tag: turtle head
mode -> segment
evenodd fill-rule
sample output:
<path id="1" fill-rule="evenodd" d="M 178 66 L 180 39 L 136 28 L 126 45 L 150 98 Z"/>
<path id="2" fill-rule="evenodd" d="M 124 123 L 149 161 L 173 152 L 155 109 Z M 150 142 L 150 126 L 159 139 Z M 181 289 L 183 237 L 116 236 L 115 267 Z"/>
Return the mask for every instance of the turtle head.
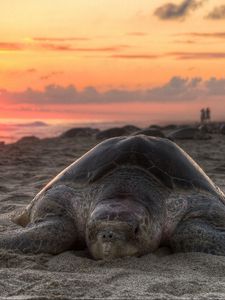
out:
<path id="1" fill-rule="evenodd" d="M 139 203 L 131 199 L 111 199 L 99 202 L 90 215 L 87 225 L 86 232 L 86 241 L 91 255 L 96 259 L 110 260 L 114 258 L 129 256 L 139 256 L 155 250 L 158 245 L 158 240 L 152 232 L 151 219 L 147 208 Z"/>

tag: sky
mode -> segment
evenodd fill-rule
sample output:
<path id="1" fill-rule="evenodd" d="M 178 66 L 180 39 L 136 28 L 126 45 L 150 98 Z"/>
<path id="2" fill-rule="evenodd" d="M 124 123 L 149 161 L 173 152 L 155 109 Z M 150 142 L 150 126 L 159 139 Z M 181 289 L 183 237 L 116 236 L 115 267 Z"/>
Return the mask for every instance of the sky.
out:
<path id="1" fill-rule="evenodd" d="M 146 122 L 193 121 L 198 120 L 201 107 L 211 107 L 213 120 L 225 120 L 225 0 L 114 0 L 12 0 L 0 2 L 0 120 L 42 120 L 54 122 L 63 121 L 88 122 L 120 121 L 129 122 L 141 120 Z"/>

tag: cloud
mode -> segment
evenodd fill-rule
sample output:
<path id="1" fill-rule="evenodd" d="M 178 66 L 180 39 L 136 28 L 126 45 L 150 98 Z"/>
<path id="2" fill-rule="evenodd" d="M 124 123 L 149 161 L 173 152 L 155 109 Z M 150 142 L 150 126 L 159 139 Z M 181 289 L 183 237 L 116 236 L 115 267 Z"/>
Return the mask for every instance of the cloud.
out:
<path id="1" fill-rule="evenodd" d="M 169 82 L 162 86 L 151 89 L 147 91 L 146 99 L 151 99 L 155 101 L 159 101 L 166 102 L 194 100 L 195 99 L 199 97 L 200 84 L 202 81 L 202 79 L 197 77 L 192 79 L 184 78 L 177 76 L 172 78 Z"/>
<path id="2" fill-rule="evenodd" d="M 23 46 L 22 45 L 18 43 L 14 43 L 0 42 L 0 51 L 12 51 L 23 50 Z"/>
<path id="3" fill-rule="evenodd" d="M 40 77 L 41 80 L 47 80 L 55 76 L 63 74 L 63 72 L 61 71 L 53 71 L 55 72 L 51 72 L 47 74 Z"/>
<path id="4" fill-rule="evenodd" d="M 145 32 L 128 32 L 130 33 L 125 34 L 129 36 L 133 36 L 140 37 L 149 35 Z"/>
<path id="5" fill-rule="evenodd" d="M 159 7 L 155 10 L 154 15 L 156 16 L 160 19 L 165 20 L 184 19 L 190 12 L 195 10 L 202 5 L 205 1 L 189 0 L 183 0 L 179 5 L 172 3 L 168 3 L 163 5 Z"/>
<path id="6" fill-rule="evenodd" d="M 60 42 L 77 41 L 89 41 L 90 39 L 86 37 L 68 37 L 66 38 L 62 37 L 36 37 L 32 38 L 33 41 L 42 42 Z"/>
<path id="7" fill-rule="evenodd" d="M 115 54 L 111 56 L 112 58 L 127 59 L 155 59 L 161 57 L 160 55 L 150 54 Z"/>
<path id="8" fill-rule="evenodd" d="M 225 79 L 216 79 L 214 76 L 207 81 L 206 82 L 206 86 L 208 90 L 208 93 L 211 95 L 225 96 Z"/>
<path id="9" fill-rule="evenodd" d="M 224 39 L 225 37 L 225 32 L 192 32 L 188 33 L 180 34 L 178 35 L 189 36 L 194 37 L 211 38 L 220 38 Z"/>
<path id="10" fill-rule="evenodd" d="M 45 50 L 56 51 L 62 51 L 81 52 L 115 52 L 120 51 L 126 48 L 128 48 L 131 46 L 125 45 L 106 46 L 104 47 L 74 47 L 70 45 L 60 44 L 56 44 L 48 43 L 46 44 L 41 44 L 40 47 Z"/>
<path id="11" fill-rule="evenodd" d="M 210 12 L 209 13 L 206 17 L 207 19 L 216 20 L 224 20 L 225 18 L 225 5 L 220 5 L 222 6 L 218 6 L 216 7 Z"/>
<path id="12" fill-rule="evenodd" d="M 159 54 L 140 53 L 126 54 L 127 53 L 121 54 L 114 54 L 110 56 L 110 58 L 121 59 L 127 59 L 132 60 L 132 59 L 136 60 L 140 59 L 141 60 L 148 60 L 161 58 L 166 57 L 172 57 L 178 60 L 199 60 L 220 59 L 225 59 L 225 52 L 183 52 L 179 51 L 181 52 L 171 52 Z M 186 41 L 186 43 L 190 43 L 190 41 Z"/>
<path id="13" fill-rule="evenodd" d="M 64 105 L 79 104 L 127 103 L 136 102 L 143 102 L 148 103 L 153 102 L 168 103 L 194 101 L 201 99 L 205 99 L 216 96 L 220 96 L 225 97 L 225 78 L 218 79 L 214 77 L 204 81 L 201 77 L 185 78 L 177 76 L 171 78 L 168 82 L 162 85 L 147 89 L 138 89 L 134 90 L 122 89 L 110 89 L 104 92 L 100 92 L 94 87 L 90 86 L 78 91 L 74 85 L 70 85 L 66 87 L 58 85 L 47 85 L 43 91 L 36 90 L 29 88 L 22 92 L 12 92 L 2 89 L 0 95 L 0 99 L 10 99 L 11 102 L 15 104 L 26 105 L 30 104 L 35 105 L 53 105 L 60 104 Z"/>
<path id="14" fill-rule="evenodd" d="M 29 73 L 36 73 L 38 71 L 34 68 L 29 68 L 31 69 L 27 69 L 26 72 Z"/>
<path id="15" fill-rule="evenodd" d="M 45 87 L 44 91 L 36 91 L 30 88 L 29 88 L 23 92 L 19 93 L 13 93 L 10 95 L 12 99 L 16 99 L 14 100 L 21 102 L 19 103 L 44 104 L 48 104 L 73 103 L 74 101 L 77 97 L 77 93 L 76 88 L 72 85 L 71 85 L 67 87 L 62 87 L 58 85 L 49 85 Z"/>
<path id="16" fill-rule="evenodd" d="M 218 59 L 225 59 L 225 52 L 172 52 L 170 53 L 167 54 L 173 56 L 177 59 L 182 60 L 201 60 Z"/>
<path id="17" fill-rule="evenodd" d="M 32 45 L 25 43 L 12 43 L 0 42 L 0 51 L 20 51 L 28 49 L 31 50 L 36 51 L 36 50 L 40 51 L 41 50 L 45 51 L 68 52 L 117 52 L 121 51 L 125 49 L 131 48 L 131 46 L 122 44 L 116 45 L 99 46 L 95 47 L 73 47 L 75 46 L 63 42 L 68 40 L 64 38 L 62 42 L 53 43 L 51 42 L 44 42 L 48 39 L 40 38 L 39 42 Z M 59 38 L 56 40 L 59 41 Z M 43 43 L 42 39 L 44 39 Z"/>
<path id="18" fill-rule="evenodd" d="M 194 44 L 197 42 L 193 40 L 174 40 L 173 43 L 184 44 Z"/>

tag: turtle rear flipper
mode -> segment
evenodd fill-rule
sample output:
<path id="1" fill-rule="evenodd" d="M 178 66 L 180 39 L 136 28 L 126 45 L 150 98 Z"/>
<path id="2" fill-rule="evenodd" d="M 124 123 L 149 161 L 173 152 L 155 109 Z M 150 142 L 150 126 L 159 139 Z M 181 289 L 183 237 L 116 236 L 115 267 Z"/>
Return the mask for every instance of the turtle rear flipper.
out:
<path id="1" fill-rule="evenodd" d="M 17 250 L 25 253 L 29 252 L 36 253 L 42 253 L 57 254 L 67 250 L 71 249 L 76 241 L 76 229 L 74 223 L 69 218 L 55 217 L 50 217 L 39 222 L 31 224 L 24 228 L 8 232 L 0 237 L 0 249 Z"/>
<path id="2" fill-rule="evenodd" d="M 225 255 L 225 227 L 218 227 L 204 220 L 200 219 L 191 219 L 180 223 L 180 225 L 176 228 L 175 232 L 170 241 L 170 246 L 174 252 L 200 252 L 212 254 L 217 255 Z"/>

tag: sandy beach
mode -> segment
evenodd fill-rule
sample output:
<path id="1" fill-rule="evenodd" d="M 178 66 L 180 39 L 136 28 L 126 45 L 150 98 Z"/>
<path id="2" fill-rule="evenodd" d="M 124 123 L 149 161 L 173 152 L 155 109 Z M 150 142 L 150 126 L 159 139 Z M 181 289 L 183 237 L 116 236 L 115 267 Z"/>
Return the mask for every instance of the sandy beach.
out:
<path id="1" fill-rule="evenodd" d="M 55 256 L 46 254 L 32 255 L 23 254 L 0 250 L 0 299 L 81 299 L 221 299 L 225 299 L 225 257 L 198 253 L 172 254 L 166 249 L 162 248 L 155 253 L 138 258 L 133 257 L 115 260 L 111 262 L 95 261 L 89 258 L 84 251 L 69 251 Z M 0 163 L 1 167 L 0 182 L 0 232 L 15 229 L 16 225 L 11 222 L 4 216 L 9 212 L 22 207 L 29 203 L 39 190 L 51 179 L 67 166 L 99 142 L 94 138 L 77 137 L 65 139 L 60 138 L 36 140 L 26 140 L 0 147 Z M 214 134 L 211 140 L 186 140 L 177 142 L 187 153 L 191 155 L 217 185 L 225 192 L 225 136 Z"/>

